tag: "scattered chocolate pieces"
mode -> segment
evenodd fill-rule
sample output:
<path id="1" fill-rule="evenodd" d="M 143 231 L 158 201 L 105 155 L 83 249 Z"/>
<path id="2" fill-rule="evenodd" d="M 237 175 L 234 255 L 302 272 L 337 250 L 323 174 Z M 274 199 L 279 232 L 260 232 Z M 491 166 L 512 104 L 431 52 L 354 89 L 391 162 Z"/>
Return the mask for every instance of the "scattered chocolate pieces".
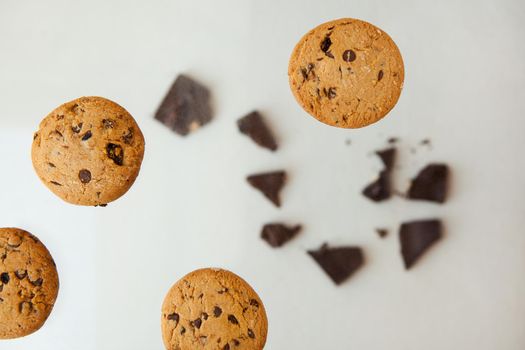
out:
<path id="1" fill-rule="evenodd" d="M 238 120 L 237 123 L 240 132 L 248 136 L 256 143 L 260 146 L 268 149 L 272 151 L 276 151 L 278 147 L 273 135 L 265 123 L 262 117 L 259 112 L 253 111 L 244 117 Z"/>
<path id="2" fill-rule="evenodd" d="M 286 180 L 286 173 L 283 171 L 274 171 L 276 172 L 271 172 L 251 175 L 247 177 L 247 180 L 250 185 L 259 190 L 273 203 L 279 208 L 281 204 L 280 199 L 280 192 L 284 185 Z"/>
<path id="3" fill-rule="evenodd" d="M 406 270 L 410 269 L 417 260 L 437 241 L 442 237 L 442 225 L 440 220 L 433 219 L 431 220 L 426 220 L 407 222 L 402 224 L 400 228 L 399 235 L 401 246 L 401 253 Z"/>
<path id="4" fill-rule="evenodd" d="M 375 202 L 379 202 L 387 199 L 391 197 L 390 176 L 390 171 L 384 170 L 379 173 L 379 178 L 365 187 L 362 192 L 364 196 Z"/>
<path id="5" fill-rule="evenodd" d="M 385 238 L 388 234 L 388 230 L 383 228 L 378 228 L 375 230 L 379 237 L 381 238 Z"/>
<path id="6" fill-rule="evenodd" d="M 449 170 L 447 165 L 443 164 L 430 164 L 423 168 L 419 173 L 412 181 L 406 198 L 418 200 L 425 200 L 440 203 L 444 203 L 446 199 L 448 180 L 448 176 Z"/>
<path id="7" fill-rule="evenodd" d="M 211 121 L 212 117 L 212 113 L 210 105 L 210 93 L 208 89 L 195 81 L 184 75 L 179 75 L 171 87 L 155 114 L 155 118 L 174 131 L 183 136 L 188 134 Z"/>
<path id="8" fill-rule="evenodd" d="M 317 250 L 311 250 L 307 252 L 321 267 L 332 280 L 335 284 L 339 285 L 352 275 L 355 271 L 359 269 L 364 262 L 364 257 L 361 248 L 349 246 L 345 247 L 337 247 L 331 248 L 325 243 Z"/>
<path id="9" fill-rule="evenodd" d="M 263 226 L 261 234 L 261 238 L 267 242 L 270 246 L 275 247 L 280 247 L 290 240 L 301 231 L 302 228 L 300 224 L 292 227 L 287 227 L 286 225 L 279 223 L 271 223 Z"/>
<path id="10" fill-rule="evenodd" d="M 380 158 L 384 165 L 386 170 L 391 170 L 393 167 L 395 159 L 396 151 L 396 149 L 392 147 L 384 150 L 376 151 L 376 153 Z"/>

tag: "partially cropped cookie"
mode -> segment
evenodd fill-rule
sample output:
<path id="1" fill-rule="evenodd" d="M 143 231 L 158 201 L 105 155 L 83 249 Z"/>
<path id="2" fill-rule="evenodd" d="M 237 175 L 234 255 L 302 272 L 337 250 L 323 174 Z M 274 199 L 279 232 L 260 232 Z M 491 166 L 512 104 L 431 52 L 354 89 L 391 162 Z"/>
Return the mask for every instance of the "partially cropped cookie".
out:
<path id="1" fill-rule="evenodd" d="M 44 324 L 51 312 L 58 294 L 59 284 L 58 276 L 55 264 L 48 250 L 35 236 L 23 230 L 15 228 L 0 228 L 0 339 L 8 339 L 26 336 L 38 330 Z"/>
<path id="2" fill-rule="evenodd" d="M 306 111 L 320 121 L 329 125 L 344 128 L 360 128 L 376 122 L 385 116 L 397 103 L 402 89 L 404 78 L 404 69 L 402 57 L 394 41 L 382 30 L 367 22 L 350 18 L 344 18 L 322 24 L 304 35 L 294 49 L 290 59 L 288 73 L 291 90 L 299 103 Z"/>
<path id="3" fill-rule="evenodd" d="M 169 291 L 162 306 L 162 318 L 161 323 L 163 338 L 166 349 L 173 350 L 215 349 L 220 350 L 262 350 L 266 341 L 268 324 L 264 307 L 262 302 L 256 293 L 243 279 L 231 272 L 220 269 L 207 268 L 194 271 L 180 279 Z"/>
<path id="4" fill-rule="evenodd" d="M 32 149 L 32 159 L 34 168 L 40 179 L 52 192 L 69 203 L 80 205 L 103 205 L 118 199 L 131 187 L 139 173 L 144 154 L 145 142 L 142 133 L 134 119 L 123 107 L 107 99 L 100 97 L 83 97 L 59 106 L 43 119 L 34 137 Z"/>

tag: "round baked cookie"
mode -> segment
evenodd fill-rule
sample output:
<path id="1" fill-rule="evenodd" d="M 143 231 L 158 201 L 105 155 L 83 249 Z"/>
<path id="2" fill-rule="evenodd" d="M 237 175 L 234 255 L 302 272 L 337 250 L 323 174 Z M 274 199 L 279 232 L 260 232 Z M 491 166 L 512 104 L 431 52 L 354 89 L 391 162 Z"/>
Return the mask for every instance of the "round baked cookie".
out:
<path id="1" fill-rule="evenodd" d="M 231 272 L 220 269 L 209 268 L 193 271 L 181 279 L 169 290 L 162 307 L 162 318 L 161 323 L 163 338 L 166 349 L 173 350 L 214 349 L 221 350 L 259 350 L 264 348 L 267 335 L 267 316 L 262 302 L 254 290 L 240 277 Z"/>
<path id="2" fill-rule="evenodd" d="M 58 275 L 55 264 L 48 250 L 35 236 L 23 230 L 15 228 L 0 228 L 0 339 L 8 339 L 26 336 L 38 330 L 44 323 L 52 311 L 58 293 L 59 285 Z"/>
<path id="3" fill-rule="evenodd" d="M 34 135 L 32 150 L 32 160 L 35 171 L 46 186 L 54 193 L 67 202 L 79 205 L 104 205 L 117 199 L 129 190 L 138 175 L 144 154 L 145 142 L 141 131 L 134 119 L 123 107 L 107 99 L 100 97 L 81 97 L 58 107 L 42 120 L 39 129 Z"/>
<path id="4" fill-rule="evenodd" d="M 290 59 L 288 72 L 290 87 L 299 104 L 310 114 L 323 123 L 342 128 L 360 128 L 376 122 L 385 116 L 397 103 L 403 86 L 404 76 L 403 60 L 398 48 L 388 34 L 370 23 L 356 19 L 344 18 L 322 24 L 307 33 L 295 47 Z"/>

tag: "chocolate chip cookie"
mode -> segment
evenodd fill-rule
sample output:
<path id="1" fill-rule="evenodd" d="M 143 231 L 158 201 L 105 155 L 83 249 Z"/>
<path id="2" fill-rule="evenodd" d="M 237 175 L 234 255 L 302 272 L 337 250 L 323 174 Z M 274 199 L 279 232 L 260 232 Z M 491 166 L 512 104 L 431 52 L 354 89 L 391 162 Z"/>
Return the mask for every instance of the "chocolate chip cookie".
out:
<path id="1" fill-rule="evenodd" d="M 58 276 L 55 264 L 48 250 L 35 236 L 23 230 L 15 228 L 0 228 L 0 339 L 8 339 L 26 336 L 38 330 L 44 323 L 52 311 L 58 293 L 59 285 Z"/>
<path id="2" fill-rule="evenodd" d="M 344 18 L 322 24 L 309 32 L 301 39 L 294 49 L 290 59 L 288 72 L 290 87 L 299 104 L 309 113 L 320 121 L 329 125 L 344 128 L 360 128 L 376 122 L 385 116 L 396 105 L 402 89 L 404 78 L 404 69 L 402 57 L 396 45 L 389 35 L 372 24 L 352 18 Z"/>
<path id="3" fill-rule="evenodd" d="M 262 350 L 266 342 L 267 330 L 267 319 L 264 307 L 262 302 L 256 293 L 243 279 L 231 272 L 220 269 L 207 268 L 194 271 L 179 280 L 169 291 L 162 306 L 162 318 L 161 322 L 163 338 L 166 349 L 171 350 L 215 349 L 220 350 Z"/>
<path id="4" fill-rule="evenodd" d="M 141 131 L 134 119 L 124 108 L 114 102 L 101 97 L 82 97 L 60 106 L 43 119 L 38 130 L 34 135 L 32 150 L 32 160 L 35 171 L 44 184 L 54 193 L 67 202 L 79 205 L 104 205 L 121 197 L 132 185 L 138 175 L 144 154 L 145 142 Z"/>

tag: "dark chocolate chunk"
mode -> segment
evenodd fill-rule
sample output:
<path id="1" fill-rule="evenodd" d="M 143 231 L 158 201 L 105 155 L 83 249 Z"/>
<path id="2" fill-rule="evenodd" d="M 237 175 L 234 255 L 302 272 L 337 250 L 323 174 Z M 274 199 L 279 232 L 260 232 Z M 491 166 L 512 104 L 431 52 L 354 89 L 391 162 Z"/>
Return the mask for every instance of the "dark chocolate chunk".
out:
<path id="1" fill-rule="evenodd" d="M 257 300 L 253 299 L 250 300 L 250 305 L 255 307 L 258 308 L 259 306 L 259 302 Z"/>
<path id="2" fill-rule="evenodd" d="M 269 149 L 273 151 L 277 150 L 278 146 L 273 135 L 267 126 L 262 117 L 257 111 L 253 111 L 244 117 L 238 120 L 237 123 L 240 132 L 248 136 L 257 144 L 262 147 Z"/>
<path id="3" fill-rule="evenodd" d="M 43 279 L 41 278 L 39 278 L 33 281 L 30 280 L 29 282 L 33 285 L 36 286 L 41 286 L 43 282 Z"/>
<path id="4" fill-rule="evenodd" d="M 378 73 L 377 80 L 378 82 L 381 81 L 384 75 L 383 70 L 380 70 Z"/>
<path id="5" fill-rule="evenodd" d="M 112 119 L 103 119 L 102 122 L 104 128 L 107 129 L 114 128 L 115 124 L 115 121 Z"/>
<path id="6" fill-rule="evenodd" d="M 195 319 L 195 320 L 190 322 L 192 326 L 198 329 L 200 329 L 200 328 L 202 324 L 202 320 L 199 318 Z"/>
<path id="7" fill-rule="evenodd" d="M 330 248 L 327 244 L 323 244 L 318 250 L 311 250 L 307 252 L 320 266 L 335 284 L 339 285 L 349 277 L 357 270 L 358 270 L 364 262 L 362 250 L 360 247 L 347 246 Z"/>
<path id="8" fill-rule="evenodd" d="M 401 246 L 401 253 L 406 270 L 410 269 L 417 260 L 435 243 L 442 237 L 442 225 L 440 220 L 433 219 L 431 220 L 422 220 L 403 223 L 400 228 L 399 235 Z"/>
<path id="9" fill-rule="evenodd" d="M 72 131 L 75 133 L 79 133 L 81 131 L 83 124 L 81 121 L 80 123 L 71 127 Z"/>
<path id="10" fill-rule="evenodd" d="M 267 242 L 270 246 L 275 247 L 279 247 L 283 245 L 290 240 L 301 231 L 301 225 L 297 225 L 292 227 L 288 227 L 283 224 L 279 223 L 271 223 L 263 226 L 261 234 L 261 238 Z"/>
<path id="11" fill-rule="evenodd" d="M 4 285 L 5 284 L 9 283 L 10 279 L 10 277 L 8 273 L 6 272 L 0 274 L 0 283 L 1 281 Z"/>
<path id="12" fill-rule="evenodd" d="M 230 350 L 230 348 L 229 344 L 226 344 L 223 348 L 222 350 Z"/>
<path id="13" fill-rule="evenodd" d="M 337 96 L 336 89 L 335 87 L 329 87 L 326 91 L 325 93 L 328 98 L 331 99 L 335 98 Z"/>
<path id="14" fill-rule="evenodd" d="M 232 342 L 233 342 L 235 346 L 239 346 L 240 345 L 240 341 L 236 340 L 238 339 L 233 339 Z"/>
<path id="15" fill-rule="evenodd" d="M 202 314 L 202 318 L 203 320 L 207 320 L 208 318 L 208 314 L 204 312 Z"/>
<path id="16" fill-rule="evenodd" d="M 447 165 L 443 164 L 430 164 L 423 168 L 419 173 L 412 181 L 408 191 L 407 198 L 411 199 L 431 201 L 439 203 L 445 203 L 448 184 L 448 178 L 449 170 Z"/>
<path id="17" fill-rule="evenodd" d="M 253 331 L 254 330 L 248 329 L 247 333 L 250 338 L 255 339 L 255 335 Z"/>
<path id="18" fill-rule="evenodd" d="M 89 183 L 91 180 L 91 173 L 90 171 L 86 169 L 83 169 L 79 171 L 79 175 L 78 175 L 81 182 L 85 184 Z"/>
<path id="19" fill-rule="evenodd" d="M 396 152 L 396 148 L 389 148 L 384 150 L 378 151 L 376 151 L 376 153 L 380 158 L 384 165 L 386 170 L 390 170 L 393 168 L 395 159 Z"/>
<path id="20" fill-rule="evenodd" d="M 112 159 L 115 164 L 121 166 L 123 165 L 124 153 L 123 149 L 120 145 L 112 143 L 107 143 L 106 148 L 107 156 L 111 159 Z"/>
<path id="21" fill-rule="evenodd" d="M 128 132 L 122 136 L 123 142 L 128 145 L 130 145 L 132 142 L 134 134 L 134 131 L 132 127 L 128 128 Z"/>
<path id="22" fill-rule="evenodd" d="M 222 309 L 220 307 L 216 306 L 215 305 L 213 312 L 213 313 L 215 317 L 219 317 L 222 313 Z"/>
<path id="23" fill-rule="evenodd" d="M 354 51 L 350 49 L 344 51 L 342 57 L 344 61 L 348 62 L 352 62 L 356 59 L 356 55 Z"/>
<path id="24" fill-rule="evenodd" d="M 329 36 L 326 36 L 323 40 L 320 45 L 321 51 L 326 52 L 324 53 L 328 52 L 332 44 L 332 42 Z"/>
<path id="25" fill-rule="evenodd" d="M 174 131 L 183 136 L 206 124 L 212 120 L 212 112 L 210 104 L 210 92 L 206 87 L 184 75 L 179 75 L 171 87 L 155 114 L 155 118 Z"/>
<path id="26" fill-rule="evenodd" d="M 280 199 L 280 192 L 284 185 L 286 180 L 286 173 L 283 171 L 274 171 L 276 172 L 271 172 L 252 175 L 248 176 L 247 180 L 250 185 L 259 190 L 273 203 L 279 208 L 281 204 Z"/>
<path id="27" fill-rule="evenodd" d="M 19 279 L 24 279 L 27 275 L 27 270 L 16 270 L 15 272 L 15 276 Z"/>
<path id="28" fill-rule="evenodd" d="M 234 315 L 228 315 L 228 321 L 233 324 L 238 325 L 239 323 L 237 319 Z"/>
<path id="29" fill-rule="evenodd" d="M 376 232 L 380 238 L 385 238 L 388 234 L 388 230 L 386 229 L 381 228 L 378 228 L 377 227 Z"/>
<path id="30" fill-rule="evenodd" d="M 85 141 L 91 138 L 92 137 L 92 133 L 89 129 L 82 137 L 81 140 L 84 141 Z"/>
<path id="31" fill-rule="evenodd" d="M 386 170 L 380 172 L 378 179 L 368 185 L 363 189 L 362 194 L 373 201 L 378 202 L 385 200 L 391 197 L 390 172 Z"/>
<path id="32" fill-rule="evenodd" d="M 180 317 L 177 313 L 171 313 L 173 314 L 169 314 L 167 317 L 168 320 L 171 320 L 175 322 L 175 328 L 178 325 Z"/>
<path id="33" fill-rule="evenodd" d="M 182 335 L 185 334 L 186 330 L 185 327 L 181 326 L 180 334 Z"/>

